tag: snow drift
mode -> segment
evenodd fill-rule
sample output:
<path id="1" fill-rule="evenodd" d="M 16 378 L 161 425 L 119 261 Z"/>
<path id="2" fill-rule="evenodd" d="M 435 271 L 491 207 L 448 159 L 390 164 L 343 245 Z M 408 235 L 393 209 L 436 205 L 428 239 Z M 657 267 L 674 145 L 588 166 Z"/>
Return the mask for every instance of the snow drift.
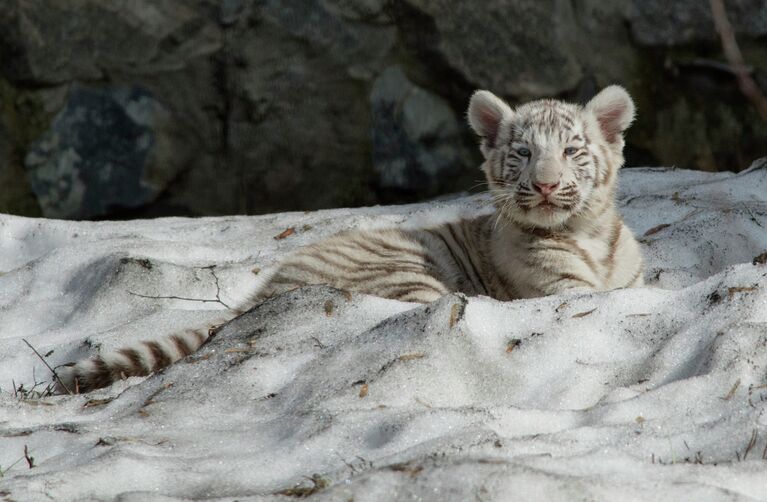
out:
<path id="1" fill-rule="evenodd" d="M 224 327 L 214 340 L 188 359 L 148 378 L 133 378 L 88 395 L 41 397 L 49 372 L 24 339 L 52 366 L 134 341 L 213 321 L 224 307 L 239 302 L 264 270 L 288 250 L 345 229 L 399 224 L 417 226 L 488 210 L 486 198 L 477 196 L 417 205 L 244 217 L 84 223 L 0 217 L 0 390 L 0 495 L 15 500 L 172 500 L 179 499 L 266 500 L 311 496 L 319 500 L 572 500 L 579 498 L 622 500 L 767 500 L 767 266 L 757 257 L 767 249 L 767 169 L 754 169 L 739 175 L 659 169 L 623 170 L 619 200 L 626 221 L 642 242 L 647 263 L 647 288 L 588 294 L 569 294 L 503 303 L 482 297 L 447 296 L 431 305 L 421 306 L 312 286 L 272 298 Z"/>

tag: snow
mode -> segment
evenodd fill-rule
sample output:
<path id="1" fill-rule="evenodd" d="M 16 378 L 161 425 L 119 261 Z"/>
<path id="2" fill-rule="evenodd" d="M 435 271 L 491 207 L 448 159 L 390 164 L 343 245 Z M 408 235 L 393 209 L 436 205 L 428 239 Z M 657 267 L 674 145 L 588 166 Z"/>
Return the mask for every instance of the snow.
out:
<path id="1" fill-rule="evenodd" d="M 414 226 L 490 210 L 482 195 L 415 205 L 242 217 L 91 223 L 0 217 L 0 499 L 25 500 L 289 500 L 308 493 L 316 500 L 672 500 L 767 500 L 767 265 L 751 264 L 754 257 L 767 250 L 767 169 L 739 175 L 660 169 L 623 170 L 619 200 L 627 222 L 642 242 L 648 270 L 646 288 L 589 294 L 577 293 L 504 303 L 487 298 L 450 295 L 431 305 L 421 306 L 311 286 L 271 299 L 229 324 L 195 355 L 152 377 L 129 379 L 88 395 L 40 397 L 34 392 L 14 392 L 13 383 L 28 390 L 51 377 L 26 340 L 53 366 L 139 340 L 218 321 L 225 307 L 241 301 L 280 256 L 292 249 L 345 229 L 401 225 Z M 273 238 L 291 226 L 296 232 L 282 239 Z M 24 457 L 25 445 L 35 465 L 30 469 Z"/>

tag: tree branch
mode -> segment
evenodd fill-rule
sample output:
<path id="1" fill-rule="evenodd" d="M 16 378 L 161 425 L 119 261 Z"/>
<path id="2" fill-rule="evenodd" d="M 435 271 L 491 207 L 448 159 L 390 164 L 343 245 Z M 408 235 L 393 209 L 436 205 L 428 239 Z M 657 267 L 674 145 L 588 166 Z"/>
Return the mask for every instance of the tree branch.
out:
<path id="1" fill-rule="evenodd" d="M 153 295 L 145 295 L 131 291 L 127 291 L 128 294 L 142 298 L 157 299 L 171 299 L 187 301 L 192 301 L 206 303 L 218 303 L 232 311 L 232 307 L 223 301 L 220 296 L 221 290 L 218 277 L 214 270 L 216 266 L 214 265 L 205 267 L 201 268 L 205 270 L 209 270 L 212 275 L 216 288 L 215 299 L 192 298 L 173 295 L 163 295 L 159 296 Z"/>
<path id="2" fill-rule="evenodd" d="M 51 372 L 54 377 L 68 394 L 73 394 L 71 390 L 66 386 L 62 380 L 61 380 L 56 372 L 39 353 L 26 339 L 21 339 L 38 357 Z"/>
<path id="3" fill-rule="evenodd" d="M 752 77 L 744 61 L 726 12 L 723 0 L 709 0 L 715 26 L 720 38 L 724 54 L 735 74 L 741 91 L 752 103 L 762 118 L 767 122 L 767 99 L 761 91 Z"/>

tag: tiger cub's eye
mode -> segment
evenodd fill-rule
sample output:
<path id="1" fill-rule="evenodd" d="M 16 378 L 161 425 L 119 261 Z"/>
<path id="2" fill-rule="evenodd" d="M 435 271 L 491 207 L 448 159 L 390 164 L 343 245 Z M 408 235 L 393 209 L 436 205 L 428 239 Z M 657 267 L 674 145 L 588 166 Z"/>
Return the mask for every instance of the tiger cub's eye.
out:
<path id="1" fill-rule="evenodd" d="M 531 152 L 528 148 L 522 147 L 523 148 L 518 148 L 516 151 L 520 156 L 525 157 L 529 157 L 531 156 Z"/>
<path id="2" fill-rule="evenodd" d="M 574 154 L 578 151 L 578 148 L 574 147 L 567 147 L 566 149 L 565 147 L 564 153 L 566 156 L 570 156 Z"/>

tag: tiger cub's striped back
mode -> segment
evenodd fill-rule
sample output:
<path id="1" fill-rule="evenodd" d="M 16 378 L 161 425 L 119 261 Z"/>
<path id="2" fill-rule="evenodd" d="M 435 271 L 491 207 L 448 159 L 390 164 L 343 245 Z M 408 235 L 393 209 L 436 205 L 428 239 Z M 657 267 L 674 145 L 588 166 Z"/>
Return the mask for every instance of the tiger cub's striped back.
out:
<path id="1" fill-rule="evenodd" d="M 427 229 L 413 230 L 390 229 L 367 232 L 348 232 L 300 249 L 284 260 L 269 279 L 266 286 L 258 295 L 263 299 L 308 284 L 327 284 L 340 289 L 355 291 L 398 300 L 423 303 L 431 302 L 452 291 L 460 291 L 470 295 L 480 294 L 506 299 L 512 298 L 493 280 L 492 265 L 486 244 L 489 236 L 490 216 L 486 216 L 473 220 L 462 220 Z"/>
<path id="2" fill-rule="evenodd" d="M 328 284 L 335 287 L 404 301 L 427 303 L 455 290 L 470 295 L 486 295 L 501 300 L 535 297 L 571 290 L 602 290 L 643 285 L 643 264 L 639 246 L 615 208 L 615 188 L 618 170 L 623 163 L 623 133 L 633 119 L 635 106 L 625 90 L 617 86 L 607 87 L 583 107 L 554 100 L 539 100 L 513 109 L 488 91 L 477 91 L 472 98 L 468 112 L 469 123 L 482 140 L 480 148 L 485 159 L 482 166 L 496 210 L 494 214 L 414 230 L 396 229 L 344 233 L 301 249 L 288 256 L 266 276 L 266 281 L 250 301 L 231 313 L 232 317 L 251 307 L 263 299 L 307 284 Z M 84 391 L 110 384 L 117 378 L 154 372 L 195 350 L 209 337 L 207 330 L 192 330 L 160 342 L 145 342 L 138 347 L 126 349 L 65 368 L 61 375 L 68 388 Z"/>

